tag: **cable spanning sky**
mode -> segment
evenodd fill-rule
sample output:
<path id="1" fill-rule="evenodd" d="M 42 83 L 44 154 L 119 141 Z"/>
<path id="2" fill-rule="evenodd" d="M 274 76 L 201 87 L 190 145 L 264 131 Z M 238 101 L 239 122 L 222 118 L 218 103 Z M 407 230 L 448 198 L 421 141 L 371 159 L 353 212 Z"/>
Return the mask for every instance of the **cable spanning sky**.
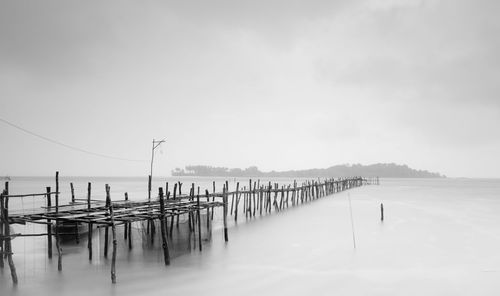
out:
<path id="1" fill-rule="evenodd" d="M 152 140 L 166 138 L 167 142 L 156 151 L 154 169 L 157 175 L 169 175 L 171 169 L 191 164 L 237 167 L 257 166 L 263 171 L 327 167 L 335 164 L 392 162 L 441 173 L 453 177 L 500 177 L 500 136 L 497 128 L 500 124 L 500 4 L 496 1 L 443 0 L 439 1 L 396 0 L 336 1 L 295 0 L 241 1 L 216 0 L 212 1 L 16 1 L 0 0 L 0 118 L 34 133 L 75 148 L 111 157 L 105 158 L 57 145 L 0 122 L 0 175 L 51 175 L 58 169 L 62 175 L 93 175 L 144 176 L 148 174 Z M 130 162 L 112 158 L 146 160 L 142 162 Z"/>

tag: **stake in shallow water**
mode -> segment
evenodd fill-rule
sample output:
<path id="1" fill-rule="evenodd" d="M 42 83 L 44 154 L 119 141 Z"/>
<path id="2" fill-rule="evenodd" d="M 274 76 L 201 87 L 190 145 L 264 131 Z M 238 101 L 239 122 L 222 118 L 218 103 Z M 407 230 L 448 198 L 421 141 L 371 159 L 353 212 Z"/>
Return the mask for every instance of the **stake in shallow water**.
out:
<path id="1" fill-rule="evenodd" d="M 352 230 L 353 241 L 354 249 L 356 249 L 356 247 L 355 232 L 353 218 L 352 207 L 350 195 L 348 192 L 348 196 L 349 204 L 350 214 Z"/>

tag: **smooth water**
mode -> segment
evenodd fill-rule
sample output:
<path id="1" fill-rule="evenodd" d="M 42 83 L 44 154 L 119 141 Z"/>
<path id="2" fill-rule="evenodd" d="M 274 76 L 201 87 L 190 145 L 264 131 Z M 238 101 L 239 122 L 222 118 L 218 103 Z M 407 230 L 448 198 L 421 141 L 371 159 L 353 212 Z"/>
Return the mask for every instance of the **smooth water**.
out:
<path id="1" fill-rule="evenodd" d="M 229 243 L 225 244 L 219 227 L 214 231 L 211 242 L 205 242 L 201 253 L 195 249 L 177 253 L 170 266 L 164 267 L 160 244 L 152 246 L 141 240 L 140 229 L 136 229 L 133 251 L 129 252 L 120 233 L 117 267 L 117 285 L 110 283 L 109 261 L 95 254 L 92 263 L 87 260 L 86 241 L 63 246 L 63 273 L 57 272 L 57 255 L 50 261 L 46 259 L 46 238 L 27 239 L 18 237 L 14 241 L 14 257 L 20 280 L 17 288 L 12 287 L 8 267 L 0 272 L 0 295 L 156 295 L 161 294 L 178 295 L 320 295 L 497 295 L 500 288 L 500 180 L 454 179 L 384 179 L 379 186 L 367 186 L 350 190 L 272 215 L 248 220 L 243 218 L 229 228 Z M 131 198 L 144 199 L 148 183 L 139 179 L 92 180 L 95 189 L 102 185 L 101 196 L 104 197 L 104 183 L 110 183 L 113 197 L 128 191 Z M 31 192 L 38 187 L 44 188 L 52 179 L 21 182 L 21 187 L 14 178 L 11 182 L 11 193 Z M 348 200 L 349 196 L 352 204 L 356 249 L 353 248 L 353 239 Z M 86 179 L 74 183 L 79 195 L 86 195 Z M 62 196 L 67 197 L 69 180 L 61 178 Z M 195 183 L 204 182 L 211 192 L 211 179 L 200 178 Z M 380 222 L 380 203 L 384 203 L 385 221 Z M 21 202 L 21 207 L 36 203 L 28 198 Z M 184 179 L 183 191 L 188 191 L 191 180 Z M 21 231 L 30 231 L 31 225 L 14 227 Z M 221 188 L 223 179 L 217 179 L 217 192 Z M 165 186 L 161 180 L 155 181 L 155 186 Z M 290 180 L 279 180 L 286 184 Z"/>

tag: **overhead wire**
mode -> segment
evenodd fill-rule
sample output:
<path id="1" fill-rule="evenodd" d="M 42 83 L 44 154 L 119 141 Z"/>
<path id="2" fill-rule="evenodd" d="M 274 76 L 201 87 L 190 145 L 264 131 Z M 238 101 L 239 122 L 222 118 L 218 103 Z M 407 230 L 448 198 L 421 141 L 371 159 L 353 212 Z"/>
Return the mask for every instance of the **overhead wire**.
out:
<path id="1" fill-rule="evenodd" d="M 42 139 L 46 141 L 63 147 L 83 153 L 100 157 L 105 158 L 124 161 L 135 162 L 144 162 L 149 160 L 141 159 L 132 159 L 112 156 L 104 154 L 94 152 L 77 147 L 63 143 L 59 141 L 55 140 L 39 134 L 26 129 L 11 122 L 0 117 L 0 121 L 8 125 L 35 137 Z"/>

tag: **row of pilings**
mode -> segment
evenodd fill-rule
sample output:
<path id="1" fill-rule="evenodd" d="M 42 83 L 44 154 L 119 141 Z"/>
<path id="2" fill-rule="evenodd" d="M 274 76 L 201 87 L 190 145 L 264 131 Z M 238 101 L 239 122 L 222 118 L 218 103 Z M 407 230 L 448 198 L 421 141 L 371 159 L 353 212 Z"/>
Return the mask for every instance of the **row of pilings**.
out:
<path id="1" fill-rule="evenodd" d="M 11 239 L 15 237 L 32 236 L 47 236 L 48 259 L 52 259 L 54 237 L 58 260 L 58 270 L 62 272 L 62 256 L 61 237 L 69 233 L 61 233 L 62 226 L 74 225 L 74 233 L 70 233 L 78 244 L 82 233 L 80 229 L 84 227 L 87 233 L 87 245 L 90 262 L 93 257 L 93 244 L 92 240 L 94 229 L 104 228 L 104 257 L 107 258 L 109 246 L 109 230 L 111 230 L 112 255 L 111 266 L 111 281 L 116 284 L 117 228 L 123 228 L 123 239 L 127 241 L 129 250 L 132 250 L 132 223 L 144 223 L 153 245 L 157 227 L 159 223 L 165 265 L 169 265 L 171 251 L 169 247 L 174 231 L 174 224 L 179 229 L 179 220 L 187 221 L 189 244 L 193 238 L 196 244 L 202 252 L 202 220 L 206 225 L 205 233 L 211 238 L 215 208 L 222 208 L 223 237 L 225 242 L 229 242 L 228 227 L 228 218 L 232 216 L 235 222 L 242 218 L 248 219 L 283 211 L 290 207 L 295 207 L 323 197 L 368 184 L 379 184 L 379 178 L 370 179 L 359 177 L 318 180 L 309 180 L 299 183 L 295 181 L 291 184 L 283 184 L 268 182 L 262 185 L 260 180 L 255 181 L 249 180 L 247 185 L 241 186 L 239 181 L 231 191 L 228 181 L 224 182 L 222 192 L 216 192 L 216 185 L 214 181 L 212 191 L 199 192 L 201 188 L 192 183 L 188 194 L 182 194 L 182 182 L 176 182 L 171 193 L 167 182 L 165 188 L 158 188 L 158 197 L 142 201 L 133 201 L 128 198 L 128 193 L 124 193 L 125 200 L 111 200 L 110 185 L 105 184 L 106 198 L 105 202 L 92 199 L 91 183 L 88 183 L 86 199 L 75 199 L 73 183 L 70 183 L 72 201 L 65 205 L 59 203 L 59 173 L 56 172 L 56 189 L 53 193 L 50 187 L 46 187 L 46 192 L 22 195 L 9 195 L 9 183 L 5 182 L 5 188 L 0 196 L 0 268 L 4 268 L 4 259 L 8 262 L 13 283 L 17 284 L 17 276 L 13 258 Z M 9 214 L 9 198 L 21 198 L 26 196 L 46 198 L 46 205 L 41 212 L 29 214 Z M 47 233 L 11 233 L 10 224 L 21 224 L 32 223 L 45 225 Z M 54 197 L 55 205 L 51 204 Z M 202 218 L 202 212 L 206 216 Z"/>

